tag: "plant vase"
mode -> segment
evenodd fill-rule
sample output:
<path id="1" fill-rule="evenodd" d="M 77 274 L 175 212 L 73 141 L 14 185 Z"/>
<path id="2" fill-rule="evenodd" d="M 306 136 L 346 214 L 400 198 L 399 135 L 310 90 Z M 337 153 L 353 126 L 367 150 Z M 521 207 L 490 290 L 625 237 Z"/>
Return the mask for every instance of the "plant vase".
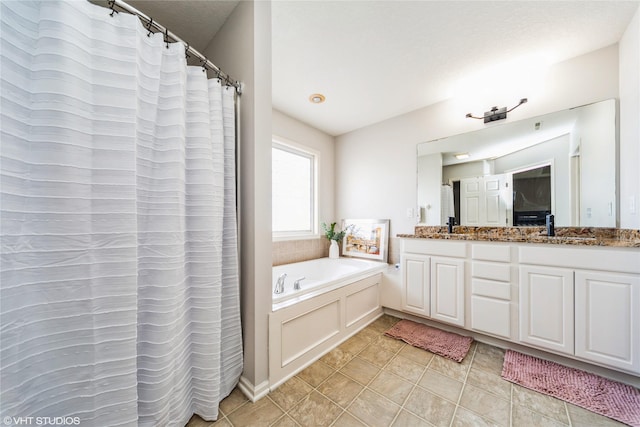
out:
<path id="1" fill-rule="evenodd" d="M 338 244 L 336 240 L 331 240 L 329 251 L 329 258 L 334 259 L 340 258 L 339 257 L 339 248 Z"/>

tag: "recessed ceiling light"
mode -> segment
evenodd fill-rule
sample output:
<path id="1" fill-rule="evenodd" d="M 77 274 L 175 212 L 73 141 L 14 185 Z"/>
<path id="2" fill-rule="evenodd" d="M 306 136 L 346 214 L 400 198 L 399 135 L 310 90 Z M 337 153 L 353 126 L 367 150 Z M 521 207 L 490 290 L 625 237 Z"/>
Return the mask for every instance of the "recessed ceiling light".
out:
<path id="1" fill-rule="evenodd" d="M 459 160 L 461 160 L 469 158 L 469 153 L 460 153 L 453 155 Z"/>
<path id="2" fill-rule="evenodd" d="M 320 94 L 313 94 L 309 97 L 309 101 L 313 103 L 318 104 L 323 103 L 326 99 L 324 95 Z"/>

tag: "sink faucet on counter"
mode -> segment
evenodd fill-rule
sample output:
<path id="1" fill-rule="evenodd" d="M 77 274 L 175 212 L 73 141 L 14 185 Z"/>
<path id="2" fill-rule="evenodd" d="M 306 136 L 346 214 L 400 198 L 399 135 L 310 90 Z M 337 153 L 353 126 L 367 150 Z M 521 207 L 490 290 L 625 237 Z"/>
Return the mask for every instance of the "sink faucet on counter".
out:
<path id="1" fill-rule="evenodd" d="M 448 233 L 451 234 L 453 233 L 453 228 L 455 224 L 455 217 L 448 217 L 448 223 L 447 221 L 448 229 Z"/>
<path id="2" fill-rule="evenodd" d="M 555 236 L 554 219 L 554 215 L 550 214 L 546 215 L 546 226 L 547 236 Z"/>

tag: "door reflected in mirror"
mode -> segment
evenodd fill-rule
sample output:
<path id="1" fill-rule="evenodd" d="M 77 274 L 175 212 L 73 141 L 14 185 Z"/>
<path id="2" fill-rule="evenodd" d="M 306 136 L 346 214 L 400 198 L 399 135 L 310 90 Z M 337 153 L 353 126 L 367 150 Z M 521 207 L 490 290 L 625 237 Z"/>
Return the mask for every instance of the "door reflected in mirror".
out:
<path id="1" fill-rule="evenodd" d="M 617 154 L 616 133 L 616 101 L 612 99 L 516 122 L 489 126 L 482 130 L 419 144 L 417 148 L 417 203 L 421 217 L 419 225 L 446 225 L 449 216 L 455 216 L 457 224 L 469 226 L 511 226 L 544 225 L 546 214 L 554 214 L 556 226 L 617 227 L 616 173 Z M 469 154 L 467 159 L 456 158 L 461 153 Z"/>

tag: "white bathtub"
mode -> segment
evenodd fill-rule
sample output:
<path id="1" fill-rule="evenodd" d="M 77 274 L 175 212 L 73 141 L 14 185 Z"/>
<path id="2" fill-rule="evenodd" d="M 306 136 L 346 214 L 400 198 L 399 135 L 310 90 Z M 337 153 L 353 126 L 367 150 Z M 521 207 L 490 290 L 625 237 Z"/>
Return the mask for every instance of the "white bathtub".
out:
<path id="1" fill-rule="evenodd" d="M 272 293 L 273 311 L 286 307 L 295 303 L 341 287 L 362 279 L 372 276 L 387 269 L 388 265 L 384 262 L 346 258 L 331 259 L 327 257 L 313 260 L 272 267 Z M 279 294 L 273 292 L 276 286 L 277 280 L 283 273 L 287 275 L 284 286 L 284 292 Z M 294 282 L 301 277 L 306 277 L 300 281 L 301 290 L 294 290 Z"/>

